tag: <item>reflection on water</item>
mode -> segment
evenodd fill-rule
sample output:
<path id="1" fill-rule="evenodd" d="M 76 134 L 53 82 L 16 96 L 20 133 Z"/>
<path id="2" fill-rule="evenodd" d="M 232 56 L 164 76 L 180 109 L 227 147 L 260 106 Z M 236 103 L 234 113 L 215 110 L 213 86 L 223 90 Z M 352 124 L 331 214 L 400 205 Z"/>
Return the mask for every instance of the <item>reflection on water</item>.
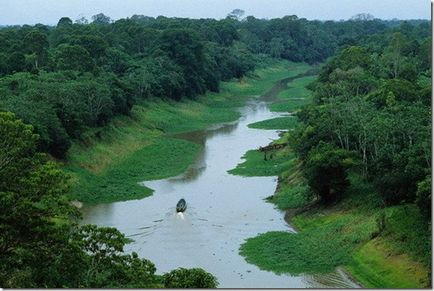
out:
<path id="1" fill-rule="evenodd" d="M 258 100 L 252 100 L 242 111 L 242 117 L 235 123 L 215 126 L 207 130 L 181 134 L 176 136 L 199 144 L 203 146 L 194 164 L 182 175 L 166 179 L 144 182 L 145 185 L 155 190 L 154 195 L 145 199 L 83 207 L 84 222 L 116 227 L 134 241 L 126 247 L 126 251 L 135 251 L 141 256 L 149 259 L 154 262 L 160 274 L 179 267 L 200 267 L 214 274 L 219 279 L 220 287 L 233 288 L 273 287 L 292 288 L 315 287 L 357 287 L 339 271 L 325 275 L 305 275 L 295 276 L 274 274 L 247 263 L 238 253 L 239 247 L 246 239 L 268 231 L 294 231 L 284 220 L 284 214 L 262 200 L 274 192 L 277 181 L 276 177 L 241 177 L 226 173 L 241 161 L 240 157 L 248 150 L 267 144 L 278 136 L 277 131 L 251 129 L 246 126 L 251 123 L 281 115 L 269 111 L 266 103 Z M 189 205 L 185 213 L 176 213 L 175 207 L 180 198 L 184 198 Z"/>
<path id="2" fill-rule="evenodd" d="M 216 135 L 222 135 L 229 134 L 235 130 L 238 126 L 238 121 L 230 123 L 215 125 L 207 130 L 202 130 L 183 133 L 173 135 L 173 137 L 187 140 L 191 142 L 196 143 L 202 146 L 202 148 L 198 154 L 195 162 L 182 174 L 178 176 L 171 178 L 172 181 L 187 182 L 197 179 L 201 173 L 205 170 L 206 166 L 206 141 Z"/>

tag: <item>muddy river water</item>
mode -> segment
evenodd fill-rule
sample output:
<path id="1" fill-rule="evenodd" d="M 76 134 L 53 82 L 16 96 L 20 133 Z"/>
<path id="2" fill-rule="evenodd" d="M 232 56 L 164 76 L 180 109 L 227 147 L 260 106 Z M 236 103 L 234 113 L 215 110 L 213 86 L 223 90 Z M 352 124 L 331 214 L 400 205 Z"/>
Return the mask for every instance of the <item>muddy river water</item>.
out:
<path id="1" fill-rule="evenodd" d="M 213 126 L 205 130 L 178 135 L 177 137 L 201 144 L 202 148 L 194 164 L 184 173 L 176 177 L 142 183 L 155 190 L 152 196 L 140 200 L 85 206 L 82 210 L 85 223 L 116 227 L 134 241 L 126 246 L 126 252 L 134 251 L 155 263 L 159 274 L 180 267 L 200 267 L 217 276 L 220 288 L 321 288 L 358 287 L 340 270 L 330 274 L 293 276 L 288 274 L 279 275 L 272 272 L 261 270 L 254 265 L 247 263 L 243 257 L 238 254 L 239 247 L 246 239 L 268 231 L 295 231 L 284 220 L 284 213 L 274 208 L 272 204 L 265 202 L 264 198 L 273 194 L 277 184 L 277 177 L 241 177 L 226 173 L 241 162 L 241 158 L 246 151 L 267 144 L 278 137 L 278 132 L 273 130 L 248 129 L 247 124 L 283 115 L 269 111 L 266 101 L 254 97 L 241 110 L 242 117 L 235 122 Z M 189 206 L 184 214 L 175 214 L 175 205 L 180 198 L 184 198 Z"/>

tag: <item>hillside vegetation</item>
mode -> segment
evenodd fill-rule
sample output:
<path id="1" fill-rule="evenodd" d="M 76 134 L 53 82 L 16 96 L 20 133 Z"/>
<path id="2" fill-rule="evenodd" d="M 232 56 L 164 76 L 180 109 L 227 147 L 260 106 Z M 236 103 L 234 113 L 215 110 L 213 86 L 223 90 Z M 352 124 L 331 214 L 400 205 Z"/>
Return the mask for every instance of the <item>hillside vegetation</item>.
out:
<path id="1" fill-rule="evenodd" d="M 288 145 L 267 162 L 255 152 L 246 153 L 246 162 L 233 172 L 246 175 L 280 175 L 280 185 L 275 195 L 269 198 L 281 208 L 305 207 L 304 212 L 294 217 L 293 222 L 302 231 L 298 234 L 271 233 L 247 240 L 240 250 L 247 260 L 267 270 L 294 273 L 325 272 L 343 264 L 364 286 L 387 287 L 421 287 L 430 285 L 427 275 L 430 271 L 431 150 L 430 145 L 431 32 L 428 21 L 387 21 L 356 18 L 346 21 L 310 21 L 293 15 L 269 20 L 230 14 L 222 20 L 135 16 L 115 21 L 101 13 L 92 17 L 91 24 L 85 18 L 74 22 L 68 17 L 61 18 L 55 27 L 42 24 L 0 27 L 0 234 L 0 286 L 8 288 L 214 288 L 218 286 L 217 278 L 201 269 L 176 269 L 159 276 L 153 262 L 123 251 L 128 239 L 115 228 L 79 224 L 80 213 L 71 203 L 72 198 L 91 203 L 141 198 L 151 194 L 151 190 L 137 184 L 143 180 L 164 178 L 182 173 L 194 159 L 200 146 L 177 139 L 172 134 L 204 128 L 213 123 L 238 119 L 237 107 L 269 90 L 276 81 L 298 76 L 279 96 L 272 110 L 297 112 L 297 121 L 292 117 L 257 123 L 251 127 L 291 129 L 279 142 Z M 328 61 L 310 87 L 312 95 L 305 91 L 309 65 Z"/>
<path id="2" fill-rule="evenodd" d="M 293 103 L 301 95 L 313 102 L 295 111 L 300 124 L 275 143 L 286 144 L 285 148 L 274 152 L 274 156 L 290 153 L 287 160 L 262 161 L 260 172 L 253 153 L 247 153 L 246 161 L 230 173 L 263 175 L 267 172 L 266 163 L 270 172 L 278 168 L 279 184 L 275 194 L 267 199 L 281 209 L 286 209 L 289 221 L 300 233 L 269 232 L 247 240 L 239 251 L 248 261 L 266 270 L 289 274 L 332 272 L 336 267 L 345 266 L 352 276 L 366 288 L 418 288 L 431 286 L 431 150 L 429 146 L 431 135 L 431 83 L 426 81 L 431 77 L 430 56 L 426 46 L 415 46 L 416 42 L 427 44 L 431 39 L 421 37 L 416 28 L 402 27 L 386 33 L 371 36 L 356 46 L 345 47 L 323 67 L 317 79 L 292 93 Z M 275 121 L 269 120 L 258 124 L 268 124 Z M 287 104 L 289 111 L 294 112 L 293 108 Z"/>

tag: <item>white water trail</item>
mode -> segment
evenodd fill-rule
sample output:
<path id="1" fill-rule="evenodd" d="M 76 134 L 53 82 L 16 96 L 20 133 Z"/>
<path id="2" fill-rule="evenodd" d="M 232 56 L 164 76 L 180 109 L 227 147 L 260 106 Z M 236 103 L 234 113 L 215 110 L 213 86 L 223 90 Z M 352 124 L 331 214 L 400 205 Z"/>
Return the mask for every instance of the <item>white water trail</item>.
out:
<path id="1" fill-rule="evenodd" d="M 183 212 L 177 212 L 178 219 L 179 218 L 183 220 L 185 219 Z"/>

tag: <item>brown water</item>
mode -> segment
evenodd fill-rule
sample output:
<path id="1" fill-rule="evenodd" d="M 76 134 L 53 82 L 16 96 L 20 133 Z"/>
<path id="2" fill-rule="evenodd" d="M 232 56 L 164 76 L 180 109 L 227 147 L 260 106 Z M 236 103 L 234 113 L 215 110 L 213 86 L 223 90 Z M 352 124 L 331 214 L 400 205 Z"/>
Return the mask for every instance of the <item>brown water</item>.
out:
<path id="1" fill-rule="evenodd" d="M 126 247 L 126 251 L 134 251 L 155 263 L 159 274 L 180 267 L 201 267 L 217 276 L 221 288 L 297 288 L 358 287 L 339 270 L 333 273 L 324 275 L 277 275 L 272 272 L 264 271 L 253 265 L 246 262 L 238 253 L 239 248 L 245 239 L 269 231 L 294 231 L 284 220 L 284 213 L 274 208 L 272 204 L 266 203 L 263 199 L 273 194 L 277 183 L 276 177 L 243 177 L 231 175 L 226 172 L 241 162 L 241 158 L 246 151 L 267 144 L 278 137 L 277 131 L 269 130 L 248 129 L 247 124 L 283 115 L 269 111 L 267 103 L 258 99 L 253 99 L 241 110 L 242 116 L 237 122 L 215 126 L 205 130 L 178 135 L 178 137 L 203 145 L 195 163 L 185 172 L 179 176 L 161 180 L 142 182 L 147 186 L 155 190 L 153 196 L 138 200 L 82 207 L 85 223 L 116 227 L 135 241 Z M 188 208 L 184 214 L 175 214 L 175 205 L 180 198 L 187 200 Z"/>

